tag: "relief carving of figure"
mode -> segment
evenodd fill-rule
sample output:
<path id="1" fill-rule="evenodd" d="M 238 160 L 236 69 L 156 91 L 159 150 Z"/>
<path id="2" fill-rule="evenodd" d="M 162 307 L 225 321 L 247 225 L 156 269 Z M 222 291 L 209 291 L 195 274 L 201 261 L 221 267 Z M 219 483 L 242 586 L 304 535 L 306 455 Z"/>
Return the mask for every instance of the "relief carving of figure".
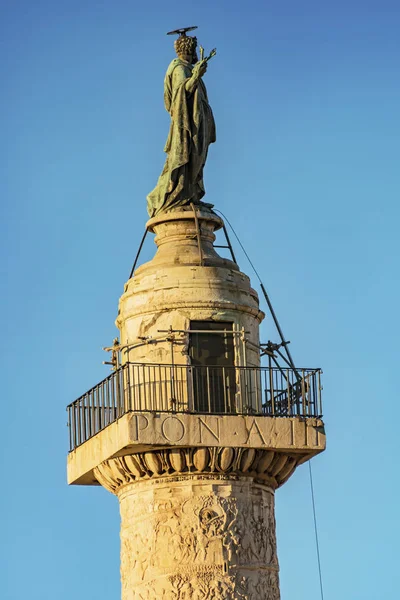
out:
<path id="1" fill-rule="evenodd" d="M 192 599 L 193 588 L 190 582 L 189 581 L 184 583 L 180 591 L 180 600 L 192 600 Z"/>
<path id="2" fill-rule="evenodd" d="M 136 569 L 139 573 L 142 580 L 144 579 L 149 562 L 150 555 L 144 542 L 140 534 L 136 533 L 134 540 L 132 544 L 132 561 L 133 559 L 132 570 Z"/>
<path id="3" fill-rule="evenodd" d="M 220 581 L 214 582 L 211 584 L 209 592 L 208 597 L 211 600 L 218 600 L 221 598 L 223 598 L 222 593 L 223 595 L 223 588 Z"/>
<path id="4" fill-rule="evenodd" d="M 247 580 L 247 596 L 248 600 L 256 600 L 260 597 L 257 584 L 256 584 L 251 576 Z"/>
<path id="5" fill-rule="evenodd" d="M 203 582 L 200 578 L 194 578 L 192 582 L 193 590 L 193 595 L 192 600 L 206 600 L 208 592 L 208 585 Z"/>
<path id="6" fill-rule="evenodd" d="M 255 539 L 255 521 L 249 511 L 246 519 L 244 515 L 241 516 L 239 529 L 240 535 L 240 551 L 241 563 L 251 563 L 259 559 L 259 554 Z"/>
<path id="7" fill-rule="evenodd" d="M 256 546 L 254 540 L 252 536 L 249 532 L 245 530 L 242 536 L 241 545 L 242 551 L 245 557 L 247 562 L 251 562 L 258 559 L 258 555 Z"/>
<path id="8" fill-rule="evenodd" d="M 227 515 L 221 506 L 216 504 L 215 506 L 205 506 L 199 513 L 200 537 L 200 544 L 206 550 L 204 560 L 211 563 L 220 564 L 223 562 L 223 544 L 226 534 L 226 525 Z"/>
<path id="9" fill-rule="evenodd" d="M 223 545 L 226 549 L 227 557 L 229 564 L 233 564 L 234 560 L 234 556 L 237 554 L 237 550 L 240 545 L 240 534 L 238 529 L 236 526 L 232 526 L 230 530 L 228 530 L 227 534 L 223 540 Z"/>
<path id="10" fill-rule="evenodd" d="M 196 544 L 195 549 L 196 547 L 195 562 L 198 563 L 205 563 L 207 554 L 208 539 L 204 532 L 199 528 L 196 539 Z"/>
<path id="11" fill-rule="evenodd" d="M 186 532 L 183 539 L 186 551 L 186 562 L 190 562 L 190 561 L 194 560 L 197 554 L 197 540 L 195 532 L 194 527 L 190 527 Z"/>
<path id="12" fill-rule="evenodd" d="M 275 522 L 273 511 L 273 505 L 253 502 L 252 505 L 242 508 L 237 519 L 237 536 L 240 540 L 240 544 L 238 544 L 239 560 L 240 564 L 247 564 L 258 563 L 270 565 L 271 564 L 277 564 L 276 549 Z"/>

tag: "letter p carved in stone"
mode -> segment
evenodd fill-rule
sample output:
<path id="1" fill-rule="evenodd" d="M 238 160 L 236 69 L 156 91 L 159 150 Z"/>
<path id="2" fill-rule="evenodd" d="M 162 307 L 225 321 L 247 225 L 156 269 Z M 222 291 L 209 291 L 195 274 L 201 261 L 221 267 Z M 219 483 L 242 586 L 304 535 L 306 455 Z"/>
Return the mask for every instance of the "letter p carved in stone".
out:
<path id="1" fill-rule="evenodd" d="M 140 432 L 141 432 L 148 428 L 149 422 L 148 418 L 144 415 L 133 415 L 133 417 L 131 423 L 132 423 L 133 439 L 136 441 L 140 441 Z"/>

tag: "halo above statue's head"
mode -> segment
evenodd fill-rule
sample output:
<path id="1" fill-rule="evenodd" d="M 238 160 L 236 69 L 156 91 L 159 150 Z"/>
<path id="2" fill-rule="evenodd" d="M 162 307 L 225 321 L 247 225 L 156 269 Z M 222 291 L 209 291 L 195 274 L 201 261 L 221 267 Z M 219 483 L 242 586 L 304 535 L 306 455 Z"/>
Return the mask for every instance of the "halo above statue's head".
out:
<path id="1" fill-rule="evenodd" d="M 197 44 L 197 38 L 194 36 L 187 36 L 187 32 L 198 28 L 195 26 L 189 27 L 183 28 L 168 32 L 167 35 L 172 35 L 176 34 L 179 35 L 178 39 L 174 43 L 174 47 L 177 55 L 194 55 L 196 50 Z"/>

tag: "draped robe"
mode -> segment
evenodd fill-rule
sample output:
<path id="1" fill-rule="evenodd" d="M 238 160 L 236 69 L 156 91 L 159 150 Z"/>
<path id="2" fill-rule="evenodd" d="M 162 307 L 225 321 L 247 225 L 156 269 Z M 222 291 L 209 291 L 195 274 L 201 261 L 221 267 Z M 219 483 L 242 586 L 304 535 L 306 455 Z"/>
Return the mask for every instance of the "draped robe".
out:
<path id="1" fill-rule="evenodd" d="M 164 150 L 168 155 L 162 172 L 154 189 L 147 197 L 148 214 L 152 217 L 162 211 L 166 211 L 192 203 L 198 204 L 205 193 L 203 178 L 203 170 L 207 156 L 209 144 L 216 141 L 215 124 L 212 111 L 209 105 L 206 88 L 201 78 L 192 92 L 187 91 L 185 85 L 192 74 L 193 65 L 177 57 L 172 61 L 168 68 L 164 82 L 164 98 L 165 106 L 171 117 L 171 123 L 168 137 Z"/>

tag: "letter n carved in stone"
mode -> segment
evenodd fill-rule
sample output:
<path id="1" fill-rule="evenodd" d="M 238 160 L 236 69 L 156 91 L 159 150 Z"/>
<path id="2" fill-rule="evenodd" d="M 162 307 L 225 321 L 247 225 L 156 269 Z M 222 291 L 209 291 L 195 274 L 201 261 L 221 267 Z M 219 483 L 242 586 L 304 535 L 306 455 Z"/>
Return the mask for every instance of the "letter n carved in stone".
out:
<path id="1" fill-rule="evenodd" d="M 207 431 L 219 444 L 220 440 L 220 422 L 218 418 L 219 417 L 215 417 L 216 423 L 216 427 L 214 427 L 214 431 L 211 427 L 206 421 L 199 417 L 199 429 L 200 443 L 204 443 L 204 434 L 207 434 Z M 209 441 L 205 443 L 210 443 Z"/>

